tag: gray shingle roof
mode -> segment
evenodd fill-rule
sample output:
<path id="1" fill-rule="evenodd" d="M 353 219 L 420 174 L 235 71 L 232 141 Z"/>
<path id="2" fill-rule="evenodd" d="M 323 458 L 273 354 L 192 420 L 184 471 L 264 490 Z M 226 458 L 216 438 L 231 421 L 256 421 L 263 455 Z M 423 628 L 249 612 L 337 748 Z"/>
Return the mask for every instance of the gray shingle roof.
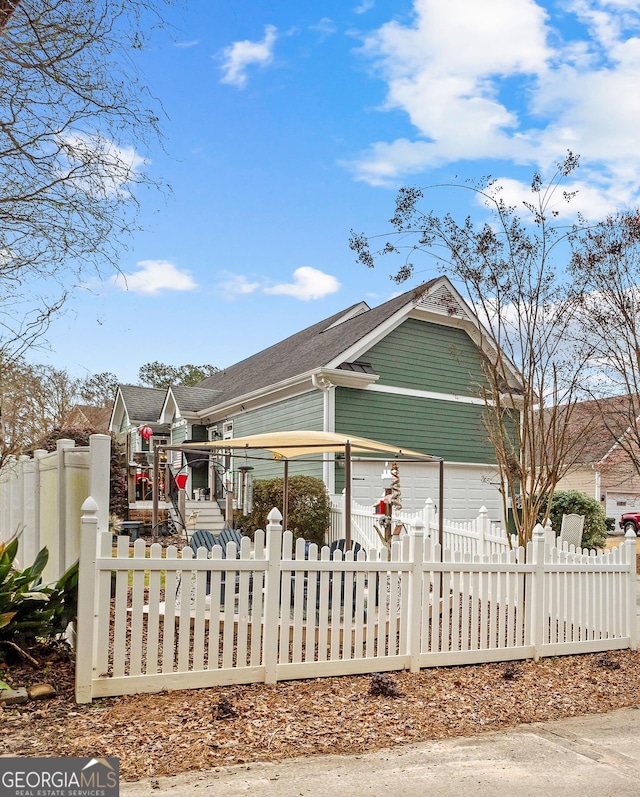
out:
<path id="1" fill-rule="evenodd" d="M 403 307 L 420 296 L 431 283 L 426 283 L 374 308 L 358 314 L 341 323 L 336 323 L 359 305 L 354 305 L 297 333 L 282 341 L 240 362 L 218 372 L 201 382 L 199 387 L 214 390 L 218 393 L 215 403 L 222 403 L 293 377 L 314 369 L 324 367 L 384 322 Z"/>
<path id="2" fill-rule="evenodd" d="M 119 386 L 127 411 L 129 419 L 132 424 L 153 422 L 159 418 L 166 394 L 166 390 L 127 384 Z"/>
<path id="3" fill-rule="evenodd" d="M 217 402 L 218 391 L 208 389 L 200 387 L 190 387 L 182 385 L 172 385 L 171 390 L 178 406 L 181 412 L 196 412 L 211 406 Z"/>

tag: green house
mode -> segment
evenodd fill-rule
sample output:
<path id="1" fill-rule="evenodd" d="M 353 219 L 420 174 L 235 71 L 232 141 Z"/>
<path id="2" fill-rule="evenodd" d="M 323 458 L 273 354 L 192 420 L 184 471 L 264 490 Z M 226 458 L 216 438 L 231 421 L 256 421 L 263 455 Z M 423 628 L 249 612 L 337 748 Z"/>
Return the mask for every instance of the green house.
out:
<path id="1" fill-rule="evenodd" d="M 471 519 L 484 504 L 495 521 L 502 515 L 494 454 L 483 425 L 484 403 L 479 393 L 483 378 L 479 321 L 447 278 L 441 277 L 372 308 L 362 301 L 204 380 L 198 388 L 170 388 L 159 420 L 170 428 L 172 444 L 190 440 L 219 440 L 265 432 L 305 429 L 352 434 L 441 457 L 445 460 L 445 516 L 454 519 Z M 419 510 L 427 498 L 438 499 L 438 464 L 401 463 L 400 474 L 403 504 L 408 511 Z M 367 458 L 354 460 L 352 489 L 355 502 L 370 506 L 380 497 L 385 461 Z M 330 493 L 340 493 L 344 486 L 344 468 L 338 456 L 326 455 L 291 463 L 290 472 L 322 477 Z M 241 467 L 252 468 L 253 479 L 282 476 L 282 465 L 265 456 L 219 464 L 218 471 L 230 465 L 236 473 Z M 203 483 L 215 495 L 214 476 L 192 472 L 194 491 Z"/>

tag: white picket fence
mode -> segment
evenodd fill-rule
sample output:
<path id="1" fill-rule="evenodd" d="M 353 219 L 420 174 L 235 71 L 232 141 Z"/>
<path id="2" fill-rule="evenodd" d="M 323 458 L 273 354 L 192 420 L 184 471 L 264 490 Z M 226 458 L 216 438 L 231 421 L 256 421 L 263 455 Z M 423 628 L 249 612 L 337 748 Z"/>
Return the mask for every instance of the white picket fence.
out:
<path id="1" fill-rule="evenodd" d="M 635 537 L 609 552 L 559 551 L 545 544 L 545 532 L 539 525 L 528 548 L 483 555 L 444 549 L 426 536 L 419 517 L 406 538 L 381 551 L 373 548 L 330 561 L 328 548 L 311 547 L 305 559 L 305 543 L 282 531 L 279 512 L 272 510 L 267 532 L 257 531 L 253 544 L 243 539 L 237 559 L 235 543 L 229 543 L 224 560 L 219 546 L 210 555 L 202 548 L 195 559 L 190 549 L 163 548 L 120 537 L 114 552 L 112 534 L 97 531 L 97 503 L 89 497 L 83 506 L 77 634 L 76 700 L 86 703 L 97 697 L 175 689 L 376 672 L 516 659 L 636 647 L 635 590 Z"/>
<path id="2" fill-rule="evenodd" d="M 443 547 L 473 555 L 501 553 L 517 546 L 517 537 L 513 534 L 509 545 L 508 533 L 500 524 L 490 520 L 486 508 L 482 507 L 477 518 L 466 522 L 460 522 L 443 519 Z M 375 527 L 380 528 L 381 516 L 373 512 L 371 507 L 363 506 L 352 502 L 351 513 L 351 538 L 367 549 L 374 548 L 379 550 L 384 547 Z M 429 498 L 420 512 L 413 513 L 394 511 L 392 517 L 392 527 L 400 523 L 408 529 L 419 520 L 424 524 L 426 536 L 434 540 L 438 540 L 439 530 L 439 521 L 434 502 Z M 329 542 L 344 537 L 344 511 L 345 499 L 344 494 L 330 496 L 331 516 L 329 535 Z"/>
<path id="3" fill-rule="evenodd" d="M 43 575 L 45 581 L 55 581 L 79 558 L 80 546 L 81 506 L 90 494 L 99 502 L 98 527 L 102 532 L 108 529 L 110 449 L 111 443 L 110 435 L 91 435 L 88 447 L 76 447 L 74 440 L 60 439 L 55 452 L 36 450 L 32 458 L 25 456 L 9 460 L 0 473 L 0 541 L 5 542 L 17 534 L 19 538 L 17 564 L 22 567 L 31 565 L 40 549 L 46 546 L 49 552 L 49 561 Z"/>

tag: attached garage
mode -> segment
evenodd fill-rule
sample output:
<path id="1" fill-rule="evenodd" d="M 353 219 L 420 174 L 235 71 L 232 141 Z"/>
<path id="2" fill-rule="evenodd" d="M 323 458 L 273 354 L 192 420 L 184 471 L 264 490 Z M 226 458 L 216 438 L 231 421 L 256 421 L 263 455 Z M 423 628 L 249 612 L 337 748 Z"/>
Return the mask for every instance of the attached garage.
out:
<path id="1" fill-rule="evenodd" d="M 465 463 L 444 463 L 444 518 L 457 521 L 467 521 L 477 517 L 480 507 L 485 506 L 492 521 L 503 522 L 501 496 L 498 489 L 498 479 L 495 467 Z M 403 511 L 414 512 L 421 510 L 427 498 L 431 498 L 437 506 L 439 493 L 439 463 L 428 463 L 399 462 L 399 473 Z M 353 460 L 353 501 L 364 506 L 373 506 L 380 498 L 383 492 L 383 483 L 381 479 L 384 461 L 359 460 Z"/>

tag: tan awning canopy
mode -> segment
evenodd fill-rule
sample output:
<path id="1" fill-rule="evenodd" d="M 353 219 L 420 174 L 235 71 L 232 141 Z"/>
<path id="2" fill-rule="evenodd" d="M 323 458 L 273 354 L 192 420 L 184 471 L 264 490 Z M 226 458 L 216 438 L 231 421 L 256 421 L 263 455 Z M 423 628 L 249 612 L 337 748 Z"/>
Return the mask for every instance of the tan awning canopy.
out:
<path id="1" fill-rule="evenodd" d="M 225 440 L 186 443 L 179 445 L 165 446 L 165 450 L 215 451 L 223 449 L 260 449 L 269 451 L 278 459 L 288 459 L 322 453 L 344 453 L 347 445 L 352 454 L 386 454 L 389 458 L 408 459 L 415 459 L 423 461 L 439 461 L 440 458 L 411 450 L 406 450 L 380 442 L 358 437 L 328 432 L 299 430 L 259 434 Z"/>
<path id="2" fill-rule="evenodd" d="M 153 526 L 157 526 L 157 486 L 158 451 L 163 450 L 192 451 L 211 452 L 230 449 L 242 451 L 257 450 L 269 451 L 275 459 L 284 460 L 283 515 L 284 526 L 286 529 L 288 494 L 288 463 L 289 459 L 324 453 L 343 454 L 345 459 L 345 535 L 348 546 L 351 542 L 351 460 L 354 454 L 385 454 L 389 459 L 440 462 L 440 505 L 442 505 L 443 487 L 443 458 L 403 449 L 370 439 L 328 432 L 299 430 L 258 434 L 224 440 L 185 443 L 177 445 L 160 446 L 154 450 L 154 470 L 153 489 L 154 509 Z"/>

